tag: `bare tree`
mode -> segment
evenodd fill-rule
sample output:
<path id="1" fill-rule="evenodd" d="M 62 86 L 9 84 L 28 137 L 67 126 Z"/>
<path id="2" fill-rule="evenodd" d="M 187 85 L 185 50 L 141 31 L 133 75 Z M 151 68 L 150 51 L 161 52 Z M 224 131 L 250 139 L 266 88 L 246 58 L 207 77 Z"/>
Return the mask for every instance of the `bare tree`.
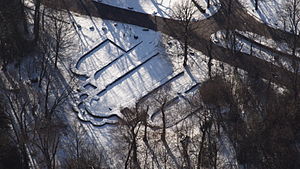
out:
<path id="1" fill-rule="evenodd" d="M 55 68 L 56 66 L 57 68 L 58 60 L 59 60 L 63 58 L 64 55 L 65 57 L 67 53 L 64 53 L 71 48 L 73 44 L 72 42 L 73 34 L 71 24 L 69 24 L 66 20 L 66 15 L 63 11 L 55 10 L 48 9 L 49 17 L 47 20 L 49 22 L 45 23 L 47 32 L 52 38 L 52 43 L 51 47 L 53 55 Z"/>
<path id="2" fill-rule="evenodd" d="M 41 161 L 40 165 L 44 168 L 51 169 L 55 169 L 56 167 L 56 155 L 59 149 L 61 139 L 62 135 L 66 128 L 61 119 L 56 117 L 47 118 L 44 116 L 40 116 L 35 118 L 35 121 L 31 144 L 38 150 L 39 150 L 41 157 Z"/>
<path id="3" fill-rule="evenodd" d="M 167 87 L 163 87 L 163 88 L 153 95 L 154 101 L 155 102 L 151 104 L 154 104 L 157 109 L 159 113 L 161 113 L 161 123 L 160 139 L 162 143 L 163 148 L 165 149 L 165 153 L 166 153 L 164 158 L 165 160 L 165 165 L 167 165 L 167 157 L 170 157 L 172 161 L 173 164 L 168 164 L 171 165 L 176 165 L 173 167 L 180 168 L 180 165 L 177 158 L 172 150 L 172 149 L 169 144 L 169 142 L 167 138 L 167 123 L 168 119 L 167 118 L 166 111 L 167 107 L 171 100 L 172 99 L 170 94 L 167 92 L 169 92 Z"/>
<path id="4" fill-rule="evenodd" d="M 255 0 L 255 10 L 258 10 L 258 6 L 259 0 Z"/>
<path id="5" fill-rule="evenodd" d="M 255 10 L 258 10 L 259 4 L 259 2 L 265 1 L 267 0 L 254 0 L 254 4 Z"/>
<path id="6" fill-rule="evenodd" d="M 219 44 L 220 42 L 224 47 L 228 49 L 229 52 L 227 53 L 226 54 L 237 59 L 238 54 L 243 48 L 243 44 L 240 40 L 237 35 L 237 32 L 233 31 L 229 30 L 231 29 L 227 29 L 224 31 L 220 31 L 215 34 L 215 37 Z M 210 51 L 209 49 L 208 51 Z"/>
<path id="7" fill-rule="evenodd" d="M 103 152 L 96 143 L 94 143 L 86 133 L 86 131 L 83 126 L 82 127 L 80 123 L 74 123 L 72 128 L 74 128 L 67 132 L 69 132 L 67 141 L 62 144 L 64 144 L 66 148 L 65 149 L 66 155 L 62 167 L 66 169 L 82 169 L 91 168 L 100 169 L 109 168 L 106 163 Z"/>
<path id="8" fill-rule="evenodd" d="M 134 108 L 130 109 L 131 108 L 125 108 L 121 111 L 123 116 L 120 123 L 121 127 L 125 130 L 125 134 L 123 136 L 128 144 L 128 151 L 127 156 L 125 162 L 125 169 L 131 166 L 130 168 L 141 168 L 140 163 L 138 159 L 138 147 L 137 138 L 142 122 L 143 122 L 147 112 L 146 112 L 137 104 Z"/>
<path id="9" fill-rule="evenodd" d="M 188 55 L 188 46 L 190 42 L 190 37 L 192 32 L 195 28 L 192 26 L 192 22 L 195 16 L 195 14 L 197 10 L 196 6 L 189 0 L 187 0 L 175 5 L 174 9 L 173 18 L 178 20 L 182 23 L 183 29 L 181 33 L 180 31 L 179 35 L 182 37 L 178 37 L 183 40 L 183 45 L 182 43 L 184 60 L 183 62 L 183 66 L 185 66 L 187 65 Z"/>
<path id="10" fill-rule="evenodd" d="M 20 153 L 20 159 L 22 162 L 22 168 L 26 169 L 35 166 L 36 162 L 42 165 L 36 167 L 53 169 L 56 168 L 56 155 L 59 150 L 60 140 L 65 126 L 58 116 L 62 110 L 60 106 L 65 102 L 71 91 L 63 87 L 59 89 L 53 87 L 59 83 L 54 84 L 58 78 L 53 78 L 52 74 L 53 66 L 50 61 L 51 55 L 56 54 L 57 58 L 61 56 L 64 49 L 70 47 L 62 43 L 65 30 L 61 23 L 53 24 L 56 31 L 51 35 L 48 31 L 47 36 L 41 36 L 40 23 L 40 16 L 41 0 L 35 0 L 34 27 L 34 42 L 40 45 L 42 57 L 39 57 L 42 63 L 35 66 L 41 69 L 39 83 L 40 89 L 36 89 L 30 81 L 23 81 L 21 73 L 21 67 L 19 74 L 15 72 L 7 72 L 0 80 L 3 81 L 10 81 L 0 86 L 1 93 L 4 97 L 5 105 L 5 114 L 7 114 L 13 135 L 12 138 Z M 5 53 L 11 57 L 17 56 L 23 56 L 25 52 L 21 48 L 26 48 L 27 44 L 24 38 L 27 26 L 21 24 L 26 24 L 25 16 L 21 15 L 24 12 L 22 0 L 5 1 L 0 1 L 0 17 L 2 22 L 0 23 L 0 48 L 4 49 Z M 5 65 L 8 61 L 3 57 L 1 52 L 1 60 Z M 52 37 L 57 37 L 55 42 L 60 41 L 54 45 Z M 53 46 L 59 49 L 54 52 L 51 51 Z M 2 23 L 7 24 L 3 32 Z M 2 9 L 8 8 L 10 11 Z M 36 56 L 31 59 L 36 59 Z M 55 59 L 56 64 L 58 59 Z M 23 38 L 18 38 L 23 36 Z M 16 64 L 20 65 L 21 63 Z"/>
<path id="11" fill-rule="evenodd" d="M 0 17 L 1 22 L 0 25 L 0 51 L 1 49 L 0 57 L 2 66 L 2 70 L 5 71 L 6 69 L 6 65 L 10 62 L 15 61 L 23 56 L 28 52 L 31 47 L 29 41 L 25 38 L 27 38 L 27 20 L 26 16 L 24 12 L 23 2 L 20 0 L 2 0 L 0 3 L 0 12 L 1 10 Z"/>
<path id="12" fill-rule="evenodd" d="M 57 164 L 56 159 L 57 152 L 60 150 L 60 145 L 62 136 L 64 135 L 66 130 L 66 126 L 63 121 L 61 117 L 63 110 L 61 106 L 65 103 L 70 94 L 72 89 L 68 88 L 64 88 L 57 92 L 53 92 L 54 90 L 55 84 L 54 76 L 47 72 L 46 77 L 46 82 L 43 86 L 44 92 L 36 97 L 39 97 L 43 96 L 43 98 L 36 98 L 38 101 L 38 103 L 32 105 L 35 107 L 30 110 L 32 115 L 31 120 L 32 122 L 30 126 L 30 143 L 32 146 L 34 151 L 42 157 L 42 158 L 38 160 L 43 167 L 49 169 L 55 169 Z"/>
<path id="13" fill-rule="evenodd" d="M 210 8 L 211 2 L 211 0 L 207 0 L 207 8 Z"/>
<path id="14" fill-rule="evenodd" d="M 13 132 L 14 140 L 20 152 L 22 164 L 21 164 L 23 168 L 28 169 L 29 169 L 29 163 L 30 165 L 29 159 L 29 155 L 27 150 L 28 144 L 28 132 L 29 134 L 27 121 L 28 119 L 28 115 L 26 111 L 26 106 L 28 106 L 29 102 L 22 102 L 18 99 L 16 98 L 20 97 L 18 90 L 12 91 L 7 90 L 5 89 L 1 89 L 3 94 L 5 95 L 6 105 L 4 110 L 6 110 L 4 114 L 7 114 L 9 120 L 9 124 L 11 125 Z"/>
<path id="15" fill-rule="evenodd" d="M 17 144 L 15 144 L 14 139 L 12 139 L 13 136 L 11 131 L 9 119 L 7 115 L 4 110 L 4 104 L 3 99 L 1 96 L 0 107 L 0 168 L 9 168 L 13 169 L 26 168 L 26 167 L 22 161 L 22 157 L 19 151 L 18 150 Z"/>
<path id="16" fill-rule="evenodd" d="M 39 43 L 42 55 L 48 59 L 48 62 L 53 61 L 54 62 L 54 66 L 57 68 L 58 61 L 62 60 L 63 58 L 69 54 L 68 51 L 70 51 L 72 46 L 73 46 L 73 42 L 72 39 L 74 34 L 73 33 L 71 25 L 67 21 L 67 16 L 66 12 L 60 10 L 48 8 L 43 8 L 42 14 L 41 29 L 39 35 Z"/>
<path id="17" fill-rule="evenodd" d="M 295 57 L 297 57 L 296 51 L 297 51 L 299 40 L 299 33 L 300 13 L 300 0 L 286 0 L 284 6 L 284 11 L 283 15 L 284 19 L 288 21 L 287 23 L 290 30 L 292 34 L 293 34 L 292 39 L 288 39 L 288 44 L 291 44 L 292 51 L 292 55 Z M 292 77 L 294 96 L 295 101 L 298 97 L 298 77 L 299 65 L 298 61 L 294 60 L 292 60 L 292 65 L 294 73 L 294 76 Z"/>
<path id="18" fill-rule="evenodd" d="M 35 6 L 34 17 L 34 32 L 33 30 L 34 36 L 34 43 L 37 44 L 39 39 L 40 29 L 40 16 L 41 0 L 35 0 L 34 2 Z"/>
<path id="19" fill-rule="evenodd" d="M 211 80 L 212 76 L 212 64 L 213 66 L 212 61 L 212 43 L 211 40 L 207 46 L 208 58 L 207 66 L 208 70 L 208 75 Z"/>
<path id="20" fill-rule="evenodd" d="M 288 22 L 289 28 L 292 34 L 293 34 L 292 45 L 292 55 L 294 55 L 295 57 L 297 47 L 298 39 L 299 32 L 300 14 L 300 1 L 298 0 L 286 0 L 284 4 L 284 11 L 283 16 Z"/>

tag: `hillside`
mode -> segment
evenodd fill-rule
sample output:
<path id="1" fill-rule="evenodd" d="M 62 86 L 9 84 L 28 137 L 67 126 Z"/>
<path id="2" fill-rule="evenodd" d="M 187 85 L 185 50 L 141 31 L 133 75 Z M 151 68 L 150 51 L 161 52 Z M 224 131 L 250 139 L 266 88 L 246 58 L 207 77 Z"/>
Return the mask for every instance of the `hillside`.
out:
<path id="1" fill-rule="evenodd" d="M 0 5 L 0 17 L 3 21 L 0 36 L 1 62 L 0 83 L 1 88 L 0 120 L 4 120 L 0 130 L 7 134 L 0 135 L 0 168 L 82 169 L 123 168 L 137 169 L 142 168 L 178 168 L 182 169 L 227 168 L 251 169 L 262 168 L 278 169 L 285 168 L 295 169 L 300 167 L 299 150 L 300 132 L 299 119 L 299 42 L 300 0 L 294 0 L 163 0 L 65 0 L 61 1 L 47 0 L 13 0 L 5 7 Z"/>

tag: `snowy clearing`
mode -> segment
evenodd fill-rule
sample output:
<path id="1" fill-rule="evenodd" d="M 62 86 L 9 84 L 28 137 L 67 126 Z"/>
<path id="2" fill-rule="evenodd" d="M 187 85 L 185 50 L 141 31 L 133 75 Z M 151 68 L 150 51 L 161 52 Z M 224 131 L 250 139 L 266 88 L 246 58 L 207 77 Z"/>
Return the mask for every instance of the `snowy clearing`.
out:
<path id="1" fill-rule="evenodd" d="M 78 117 L 83 121 L 90 122 L 94 125 L 100 126 L 117 122 L 116 116 L 123 117 L 120 113 L 121 108 L 133 106 L 140 98 L 148 97 L 149 93 L 162 87 L 167 85 L 171 89 L 170 94 L 173 98 L 182 97 L 187 94 L 196 87 L 203 81 L 207 79 L 207 57 L 191 48 L 190 53 L 189 68 L 183 69 L 182 64 L 183 58 L 176 56 L 182 51 L 181 46 L 177 40 L 171 39 L 167 39 L 157 32 L 140 27 L 96 18 L 92 18 L 73 14 L 71 18 L 77 32 L 78 40 L 78 46 L 81 50 L 70 64 L 72 72 L 79 77 L 79 82 L 76 105 L 74 105 L 74 110 L 78 113 Z"/>

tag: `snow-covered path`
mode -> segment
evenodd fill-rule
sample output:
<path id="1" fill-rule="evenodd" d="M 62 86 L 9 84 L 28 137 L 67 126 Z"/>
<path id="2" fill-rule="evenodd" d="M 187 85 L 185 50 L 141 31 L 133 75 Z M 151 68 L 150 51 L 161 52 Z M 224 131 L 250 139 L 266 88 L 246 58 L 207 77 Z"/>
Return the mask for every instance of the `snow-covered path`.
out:
<path id="1" fill-rule="evenodd" d="M 173 97 L 177 97 L 179 93 L 184 93 L 205 78 L 206 70 L 198 72 L 184 70 L 181 63 L 174 64 L 166 54 L 167 50 L 161 43 L 162 38 L 160 33 L 140 27 L 92 17 L 76 16 L 76 13 L 73 17 L 74 26 L 78 33 L 78 40 L 84 45 L 71 65 L 71 71 L 86 78 L 79 78 L 79 92 L 77 95 L 77 102 L 75 106 L 78 113 L 78 117 L 83 121 L 90 122 L 94 125 L 100 126 L 107 123 L 112 123 L 116 122 L 117 116 L 121 116 L 120 111 L 121 107 L 132 106 L 140 99 L 157 90 L 166 85 L 171 89 L 170 93 Z"/>
<path id="2" fill-rule="evenodd" d="M 85 44 L 82 50 L 71 65 L 71 71 L 86 78 L 79 78 L 80 82 L 79 92 L 77 95 L 78 101 L 76 107 L 80 119 L 96 125 L 101 125 L 116 122 L 115 115 L 120 116 L 120 108 L 133 105 L 141 98 L 145 96 L 150 92 L 166 84 L 172 83 L 173 93 L 178 90 L 183 92 L 196 83 L 190 78 L 188 73 L 183 73 L 183 69 L 174 69 L 170 59 L 166 56 L 164 47 L 161 46 L 161 40 L 160 33 L 136 26 L 119 23 L 111 21 L 104 21 L 100 19 L 75 16 L 73 20 L 79 36 L 78 40 Z"/>

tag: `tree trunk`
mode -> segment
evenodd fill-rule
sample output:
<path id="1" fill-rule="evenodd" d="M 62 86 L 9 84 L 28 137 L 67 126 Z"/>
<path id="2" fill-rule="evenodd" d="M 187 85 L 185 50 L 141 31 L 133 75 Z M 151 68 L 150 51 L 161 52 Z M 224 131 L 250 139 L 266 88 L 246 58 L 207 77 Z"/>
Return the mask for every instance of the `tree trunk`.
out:
<path id="1" fill-rule="evenodd" d="M 188 146 L 190 141 L 188 136 L 186 136 L 184 140 L 181 141 L 183 152 L 184 159 L 188 169 L 192 169 L 191 164 L 190 155 L 189 157 L 188 150 Z"/>
<path id="2" fill-rule="evenodd" d="M 21 9 L 21 13 L 23 17 L 22 19 L 23 21 L 23 27 L 25 34 L 28 34 L 29 33 L 28 26 L 25 13 L 24 8 L 24 0 L 20 1 L 22 0 L 18 1 L 20 2 Z"/>
<path id="3" fill-rule="evenodd" d="M 35 5 L 34 20 L 34 43 L 37 44 L 38 39 L 39 41 L 39 37 L 40 21 L 40 4 L 41 4 L 40 0 L 35 0 Z"/>
<path id="4" fill-rule="evenodd" d="M 260 0 L 255 0 L 255 10 L 258 10 L 258 1 Z"/>
<path id="5" fill-rule="evenodd" d="M 139 162 L 137 156 L 137 149 L 136 136 L 135 137 L 132 144 L 134 144 L 131 146 L 133 146 L 132 150 L 133 148 L 133 158 L 134 168 L 138 169 L 142 169 L 141 168 L 139 164 Z"/>
<path id="6" fill-rule="evenodd" d="M 172 152 L 166 140 L 166 121 L 164 107 L 166 103 L 166 102 L 165 100 L 161 107 L 162 118 L 163 126 L 161 137 L 161 139 L 163 143 L 164 147 L 165 147 L 168 154 L 172 159 L 176 166 L 176 168 L 180 169 L 180 166 L 177 161 L 176 158 Z"/>
<path id="7" fill-rule="evenodd" d="M 186 67 L 187 66 L 188 54 L 188 38 L 186 34 L 184 41 L 184 59 L 183 66 Z"/>
<path id="8" fill-rule="evenodd" d="M 129 149 L 125 163 L 125 169 L 129 168 L 128 167 L 128 165 L 131 153 L 132 149 L 132 144 L 131 144 Z"/>
<path id="9" fill-rule="evenodd" d="M 206 129 L 207 131 L 206 127 L 202 132 L 201 142 L 200 145 L 197 162 L 197 169 L 200 169 L 201 167 L 202 159 L 201 161 L 202 157 L 202 154 L 204 146 L 204 141 L 206 137 Z"/>
<path id="10" fill-rule="evenodd" d="M 22 144 L 21 152 L 22 154 L 22 165 L 23 169 L 29 169 L 29 162 L 27 153 L 25 144 Z"/>
<path id="11" fill-rule="evenodd" d="M 161 167 L 156 156 L 154 151 L 151 147 L 148 140 L 147 135 L 147 126 L 148 128 L 147 124 L 147 120 L 145 117 L 144 122 L 144 127 L 145 125 L 144 131 L 144 135 L 143 140 L 147 148 L 147 150 L 148 148 L 152 156 L 154 162 L 156 163 L 157 167 L 157 168 L 161 168 Z"/>
<path id="12" fill-rule="evenodd" d="M 59 54 L 60 43 L 59 40 L 57 40 L 56 45 L 55 59 L 55 68 L 57 68 L 57 66 Z"/>

